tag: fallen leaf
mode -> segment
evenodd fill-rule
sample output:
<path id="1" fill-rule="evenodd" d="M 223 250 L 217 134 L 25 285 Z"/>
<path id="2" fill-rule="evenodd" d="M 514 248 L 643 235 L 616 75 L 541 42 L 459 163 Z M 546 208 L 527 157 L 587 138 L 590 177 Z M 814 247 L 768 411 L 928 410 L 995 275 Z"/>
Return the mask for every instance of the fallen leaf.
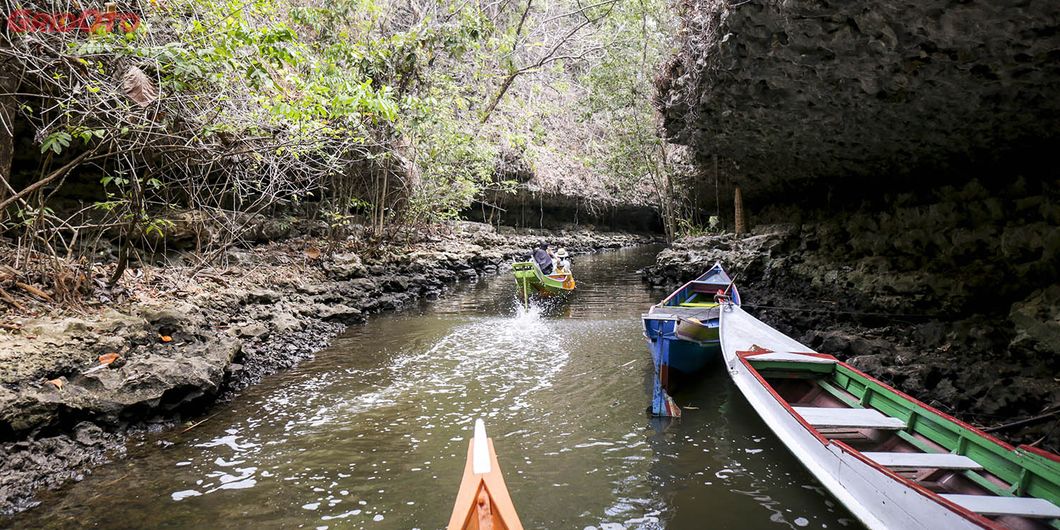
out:
<path id="1" fill-rule="evenodd" d="M 64 389 L 65 383 L 61 378 L 57 378 L 52 380 L 46 381 L 56 387 L 60 391 Z"/>
<path id="2" fill-rule="evenodd" d="M 106 365 L 110 364 L 116 360 L 121 357 L 116 353 L 109 353 L 102 355 L 98 358 L 101 365 Z"/>
<path id="3" fill-rule="evenodd" d="M 172 341 L 173 340 L 171 336 L 167 335 L 160 335 L 160 337 L 161 341 L 167 343 Z"/>
<path id="4" fill-rule="evenodd" d="M 309 247 L 305 249 L 305 253 L 306 257 L 310 260 L 315 260 L 320 258 L 322 252 L 318 248 L 314 247 Z"/>
<path id="5" fill-rule="evenodd" d="M 146 107 L 158 98 L 158 91 L 155 87 L 151 79 L 141 70 L 135 66 L 131 66 L 124 74 L 122 78 L 122 86 L 127 96 L 142 107 Z"/>

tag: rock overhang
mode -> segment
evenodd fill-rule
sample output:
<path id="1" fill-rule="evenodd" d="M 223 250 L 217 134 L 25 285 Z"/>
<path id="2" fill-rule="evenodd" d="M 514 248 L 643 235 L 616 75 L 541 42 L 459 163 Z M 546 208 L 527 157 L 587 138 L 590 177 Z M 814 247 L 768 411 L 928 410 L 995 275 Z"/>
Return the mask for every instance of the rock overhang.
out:
<path id="1" fill-rule="evenodd" d="M 1047 154 L 1060 137 L 1060 9 L 1051 1 L 919 1 L 691 0 L 682 5 L 681 48 L 659 76 L 657 102 L 662 113 L 664 133 L 670 141 L 690 146 L 702 164 L 715 155 L 739 165 L 733 176 L 748 196 L 771 196 L 812 188 L 817 184 L 856 189 L 865 185 L 865 177 L 885 177 L 910 184 L 923 184 L 925 179 L 965 178 L 978 168 L 995 167 L 1017 157 L 1025 165 L 1027 153 Z"/>

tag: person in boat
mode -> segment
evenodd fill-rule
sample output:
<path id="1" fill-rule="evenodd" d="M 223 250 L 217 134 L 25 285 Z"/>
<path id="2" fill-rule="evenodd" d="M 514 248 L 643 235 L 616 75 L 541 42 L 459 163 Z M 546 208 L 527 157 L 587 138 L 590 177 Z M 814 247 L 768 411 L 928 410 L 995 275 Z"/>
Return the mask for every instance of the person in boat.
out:
<path id="1" fill-rule="evenodd" d="M 570 267 L 571 263 L 569 257 L 569 253 L 562 247 L 555 252 L 556 264 L 556 273 L 566 273 L 570 272 Z"/>
<path id="2" fill-rule="evenodd" d="M 548 249 L 548 245 L 545 243 L 541 243 L 538 248 L 533 251 L 532 256 L 533 259 L 545 275 L 551 274 L 553 270 L 553 261 Z"/>

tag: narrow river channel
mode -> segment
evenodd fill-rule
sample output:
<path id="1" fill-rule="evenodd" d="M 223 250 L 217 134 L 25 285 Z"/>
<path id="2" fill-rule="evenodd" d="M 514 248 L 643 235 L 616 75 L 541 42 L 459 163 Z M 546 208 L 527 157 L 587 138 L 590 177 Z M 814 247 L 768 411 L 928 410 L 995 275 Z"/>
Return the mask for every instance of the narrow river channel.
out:
<path id="1" fill-rule="evenodd" d="M 577 258 L 573 267 L 580 284 L 576 295 L 559 307 L 522 311 L 515 302 L 514 283 L 506 274 L 455 288 L 443 298 L 355 326 L 314 359 L 247 390 L 204 423 L 184 434 L 174 431 L 152 436 L 131 449 L 128 459 L 100 468 L 80 483 L 41 497 L 42 505 L 6 523 L 28 528 L 312 528 L 435 529 L 446 525 L 461 475 L 474 417 L 484 417 L 524 526 L 537 529 L 669 528 L 673 529 L 856 528 L 859 524 L 823 490 L 763 424 L 721 370 L 712 370 L 698 386 L 676 396 L 686 410 L 682 419 L 668 424 L 647 419 L 651 365 L 638 316 L 665 293 L 645 288 L 634 271 L 651 262 L 658 247 L 643 247 Z"/>

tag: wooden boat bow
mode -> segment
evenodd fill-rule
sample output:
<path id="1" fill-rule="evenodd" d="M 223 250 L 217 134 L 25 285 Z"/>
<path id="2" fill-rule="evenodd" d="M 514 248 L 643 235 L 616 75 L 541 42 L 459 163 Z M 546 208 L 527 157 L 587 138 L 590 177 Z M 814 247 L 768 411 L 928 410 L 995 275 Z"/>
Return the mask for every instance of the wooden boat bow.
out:
<path id="1" fill-rule="evenodd" d="M 447 530 L 522 530 L 522 526 L 504 481 L 491 438 L 487 438 L 483 421 L 478 418 L 475 425 L 474 437 L 469 444 L 467 459 L 461 483 Z"/>

